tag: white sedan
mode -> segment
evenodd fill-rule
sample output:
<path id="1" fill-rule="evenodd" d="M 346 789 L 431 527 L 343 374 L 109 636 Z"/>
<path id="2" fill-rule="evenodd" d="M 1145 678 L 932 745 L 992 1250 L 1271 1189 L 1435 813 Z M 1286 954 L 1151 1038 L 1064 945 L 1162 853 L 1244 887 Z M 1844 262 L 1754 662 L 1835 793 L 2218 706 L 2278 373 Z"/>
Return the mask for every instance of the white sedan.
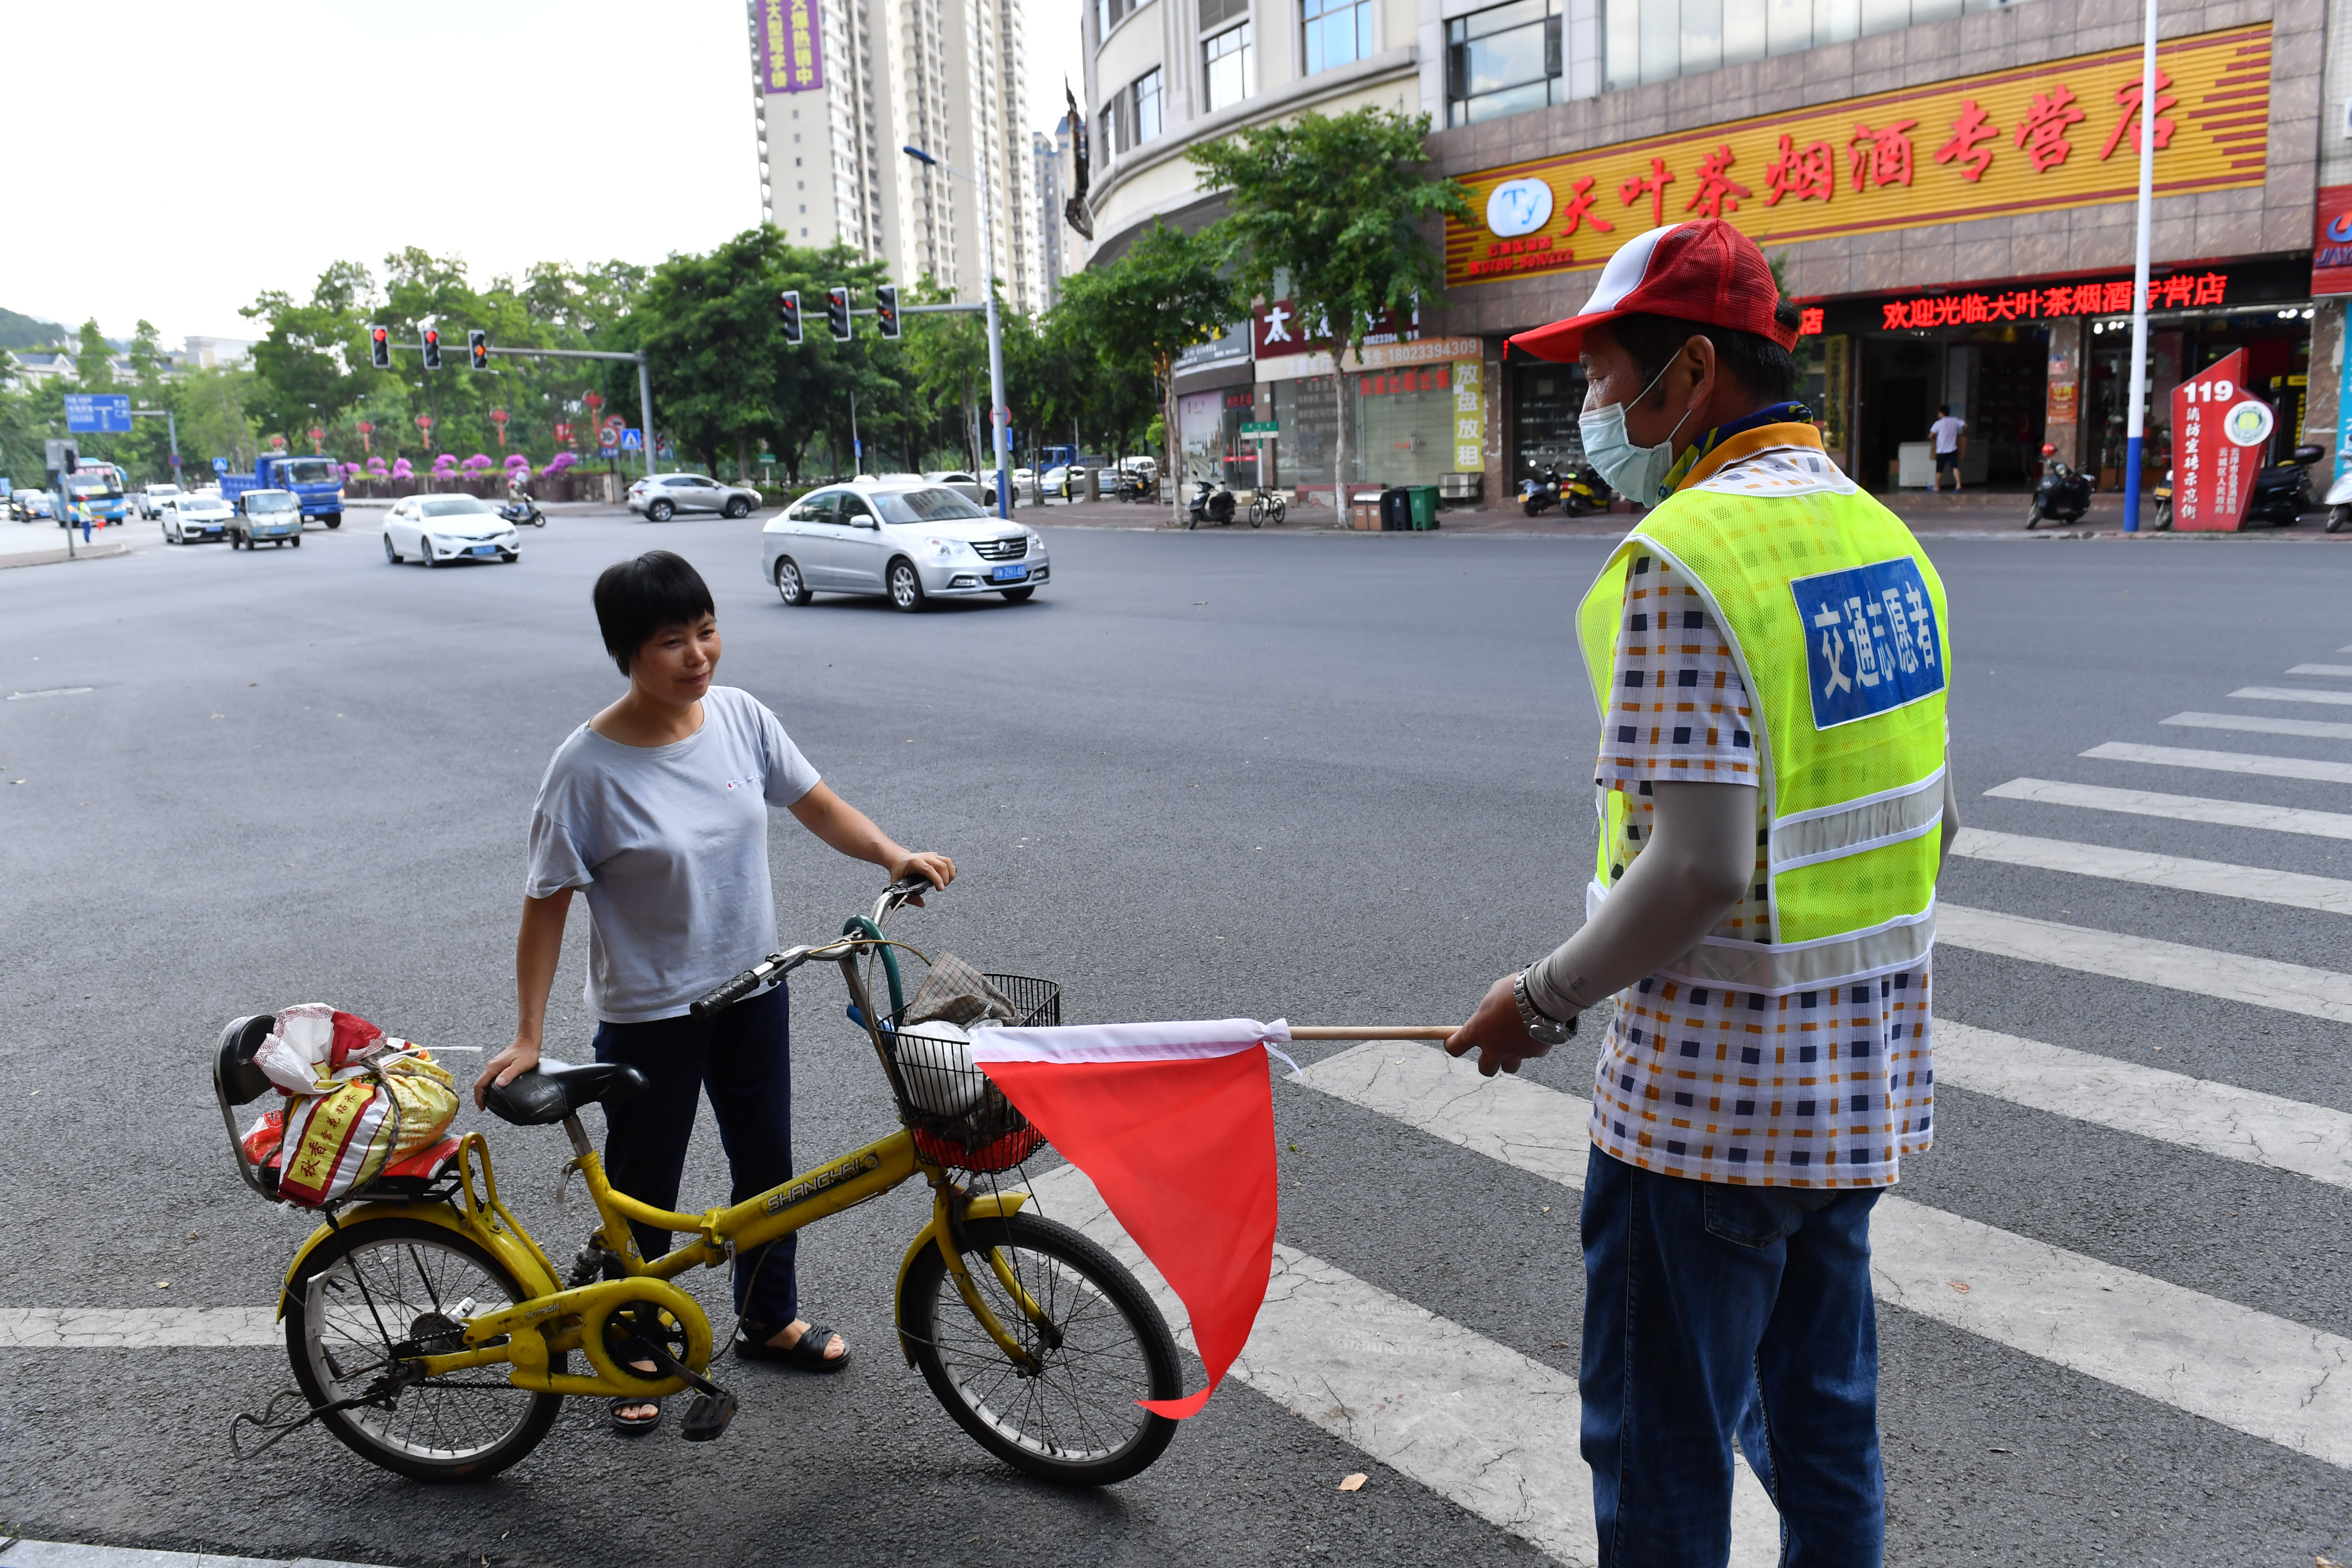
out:
<path id="1" fill-rule="evenodd" d="M 224 540 L 235 510 L 216 495 L 184 494 L 164 500 L 160 506 L 163 532 L 168 543 L 184 544 L 198 540 Z"/>
<path id="2" fill-rule="evenodd" d="M 520 542 L 516 530 L 488 502 L 468 494 L 412 496 L 396 502 L 386 517 L 383 538 L 386 561 L 393 564 L 415 559 L 432 568 L 467 559 L 499 560 L 511 563 L 519 560 Z"/>

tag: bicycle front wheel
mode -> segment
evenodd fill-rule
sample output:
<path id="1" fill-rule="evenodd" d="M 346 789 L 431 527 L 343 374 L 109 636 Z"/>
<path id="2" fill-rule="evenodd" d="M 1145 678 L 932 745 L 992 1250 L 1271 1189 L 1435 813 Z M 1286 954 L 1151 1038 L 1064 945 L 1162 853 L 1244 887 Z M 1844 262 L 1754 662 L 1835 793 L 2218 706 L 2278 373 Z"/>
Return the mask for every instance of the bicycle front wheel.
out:
<path id="1" fill-rule="evenodd" d="M 429 1481 L 484 1479 L 520 1460 L 544 1436 L 560 1413 L 562 1396 L 515 1388 L 495 1364 L 419 1381 L 404 1381 L 394 1346 L 404 1355 L 450 1352 L 461 1348 L 461 1320 L 509 1307 L 524 1299 L 520 1288 L 488 1251 L 445 1227 L 420 1220 L 385 1219 L 345 1226 L 310 1254 L 291 1285 L 285 1320 L 288 1346 L 299 1384 L 313 1408 L 348 1400 L 360 1402 L 319 1417 L 336 1437 L 370 1462 L 412 1479 Z M 560 1372 L 565 1358 L 557 1354 L 550 1365 Z"/>
<path id="2" fill-rule="evenodd" d="M 898 1305 L 900 1331 L 932 1390 L 959 1425 L 994 1456 L 1034 1477 L 1074 1487 L 1110 1484 L 1140 1473 L 1166 1449 L 1177 1423 L 1140 1409 L 1135 1402 L 1181 1397 L 1181 1371 L 1172 1338 L 1161 1314 L 1134 1278 L 1102 1248 L 1069 1227 L 1033 1215 L 1017 1214 L 963 1226 L 964 1266 L 982 1300 L 1034 1361 L 1027 1370 L 1014 1364 L 963 1304 L 937 1246 L 925 1248 L 907 1273 Z M 1037 1310 L 1034 1318 L 1007 1289 L 991 1260 L 992 1251 Z"/>

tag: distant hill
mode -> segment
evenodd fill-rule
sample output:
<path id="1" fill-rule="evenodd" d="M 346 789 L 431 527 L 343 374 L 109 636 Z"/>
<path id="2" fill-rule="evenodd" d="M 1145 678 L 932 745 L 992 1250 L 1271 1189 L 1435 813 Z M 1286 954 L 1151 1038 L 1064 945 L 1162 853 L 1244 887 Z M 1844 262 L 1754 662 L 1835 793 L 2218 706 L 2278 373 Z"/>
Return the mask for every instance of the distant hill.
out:
<path id="1" fill-rule="evenodd" d="M 0 349 L 47 347 L 54 345 L 70 345 L 74 341 L 74 334 L 62 325 L 0 308 Z"/>

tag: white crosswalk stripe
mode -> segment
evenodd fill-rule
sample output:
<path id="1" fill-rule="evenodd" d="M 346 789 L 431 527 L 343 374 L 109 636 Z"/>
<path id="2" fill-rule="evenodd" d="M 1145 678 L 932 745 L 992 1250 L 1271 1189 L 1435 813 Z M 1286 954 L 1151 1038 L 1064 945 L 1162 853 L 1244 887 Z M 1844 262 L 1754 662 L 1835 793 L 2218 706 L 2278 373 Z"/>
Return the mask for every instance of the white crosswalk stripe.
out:
<path id="1" fill-rule="evenodd" d="M 1874 1280 L 1879 1300 L 2341 1468 L 2352 1468 L 2352 1342 L 1891 1194 L 1880 1201 L 1874 1223 Z M 1329 1057 L 1307 1070 L 1313 1087 L 1538 1176 L 1580 1190 L 1585 1157 L 1585 1100 L 1512 1078 L 1481 1081 L 1471 1065 L 1451 1061 L 1433 1047 L 1370 1043 Z"/>
<path id="2" fill-rule="evenodd" d="M 1976 952 L 2339 1022 L 2352 1022 L 2352 974 L 2130 935 L 1939 902 L 1936 910 L 1937 942 Z"/>
<path id="3" fill-rule="evenodd" d="M 2165 725 L 2338 740 L 2352 740 L 2352 723 L 2251 715 L 2220 714 L 2192 711 L 2175 714 L 2160 721 Z"/>
<path id="4" fill-rule="evenodd" d="M 2193 858 L 1973 828 L 1962 828 L 1950 851 L 1958 857 L 2339 914 L 2352 914 L 2352 881 Z"/>
<path id="5" fill-rule="evenodd" d="M 2085 759 L 2121 761 L 2226 773 L 2343 784 L 2352 782 L 2352 763 L 2307 759 L 2109 742 L 2079 753 Z"/>
<path id="6" fill-rule="evenodd" d="M 193 1348 L 283 1345 L 285 1333 L 270 1308 L 147 1308 L 140 1309 L 0 1309 L 0 1346 L 22 1348 Z"/>
<path id="7" fill-rule="evenodd" d="M 1987 797 L 2036 802 L 2214 825 L 2250 827 L 2337 839 L 2352 839 L 2352 815 L 2266 805 L 2252 803 L 2021 777 L 1984 791 Z"/>
<path id="8" fill-rule="evenodd" d="M 1294 1248 L 1277 1245 L 1269 1290 L 1247 1346 L 1231 1374 L 1325 1431 L 1569 1564 L 1597 1563 L 1590 1471 L 1579 1453 L 1580 1406 L 1575 1376 L 1533 1360 Z M 1148 1286 L 1173 1326 L 1186 1321 L 1181 1302 L 1124 1233 L 1082 1172 L 1066 1165 L 1033 1182 L 1042 1214 L 1077 1227 L 1108 1248 Z M 1778 1519 L 1767 1496 L 1743 1464 L 1735 1467 L 1733 1563 L 1763 1568 L 1778 1559 Z M 1573 1289 L 1577 1254 L 1564 1254 Z"/>
<path id="9" fill-rule="evenodd" d="M 2061 1116 L 2225 1158 L 2292 1173 L 2340 1188 L 2352 1189 L 2352 1114 L 2219 1082 L 1937 1018 L 1935 1023 L 1934 1066 L 1937 1086 L 1953 1086 Z"/>
<path id="10" fill-rule="evenodd" d="M 2352 678 L 2352 666 L 2306 663 L 2290 668 L 2285 673 L 2291 676 Z"/>
<path id="11" fill-rule="evenodd" d="M 2352 705 L 2352 692 L 2318 689 L 2285 689 L 2267 687 L 2248 687 L 2231 692 L 2230 696 L 2234 699 L 2287 701 L 2298 701 L 2338 705 Z"/>

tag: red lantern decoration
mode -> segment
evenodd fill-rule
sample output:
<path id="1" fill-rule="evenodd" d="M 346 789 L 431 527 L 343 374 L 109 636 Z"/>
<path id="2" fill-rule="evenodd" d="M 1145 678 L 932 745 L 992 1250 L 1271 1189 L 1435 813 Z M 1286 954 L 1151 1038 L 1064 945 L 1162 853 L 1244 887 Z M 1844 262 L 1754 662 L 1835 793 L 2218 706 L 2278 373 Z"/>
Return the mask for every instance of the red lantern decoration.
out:
<path id="1" fill-rule="evenodd" d="M 488 416 L 497 428 L 498 442 L 502 450 L 505 446 L 505 431 L 509 416 L 507 410 L 495 407 L 488 411 Z"/>
<path id="2" fill-rule="evenodd" d="M 372 452 L 372 436 L 375 426 L 369 422 L 362 421 L 356 426 L 362 437 L 363 445 L 363 452 Z"/>

